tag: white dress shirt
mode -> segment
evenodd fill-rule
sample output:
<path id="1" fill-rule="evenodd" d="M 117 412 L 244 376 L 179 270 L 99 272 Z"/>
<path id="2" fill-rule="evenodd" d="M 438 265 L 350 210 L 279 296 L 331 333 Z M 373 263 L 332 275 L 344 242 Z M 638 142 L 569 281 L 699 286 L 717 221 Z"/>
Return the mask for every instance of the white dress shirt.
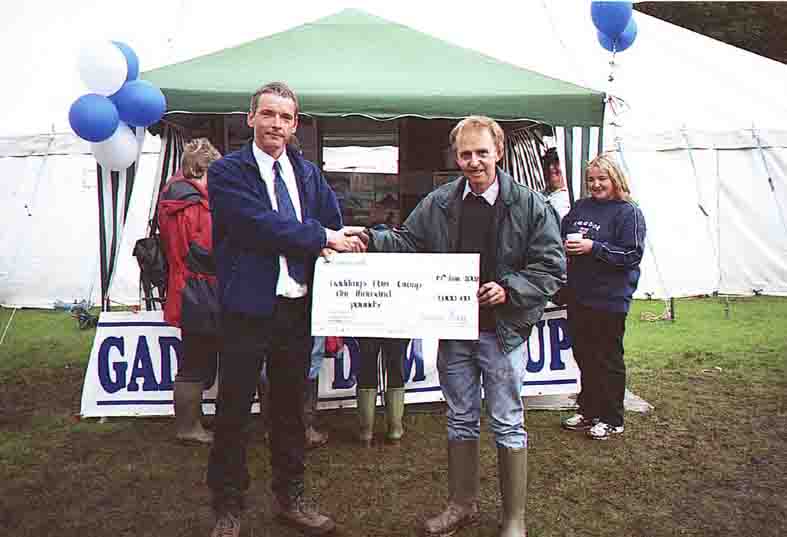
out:
<path id="1" fill-rule="evenodd" d="M 282 177 L 286 186 L 298 219 L 302 222 L 302 211 L 299 194 L 293 168 L 285 150 L 277 160 L 257 147 L 256 143 L 252 143 L 253 153 L 259 167 L 262 180 L 265 186 L 271 202 L 273 210 L 278 211 L 278 205 L 275 193 L 275 173 L 273 167 L 276 160 L 280 163 Z M 290 276 L 286 257 L 279 255 L 279 275 L 276 287 L 276 295 L 288 298 L 299 298 L 305 296 L 308 291 L 308 286 L 297 282 Z"/>
<path id="2" fill-rule="evenodd" d="M 498 196 L 500 187 L 497 178 L 480 196 L 486 200 L 490 206 L 493 206 Z M 465 184 L 464 192 L 462 197 L 463 201 L 470 193 L 476 196 L 479 196 L 470 189 L 469 179 Z"/>

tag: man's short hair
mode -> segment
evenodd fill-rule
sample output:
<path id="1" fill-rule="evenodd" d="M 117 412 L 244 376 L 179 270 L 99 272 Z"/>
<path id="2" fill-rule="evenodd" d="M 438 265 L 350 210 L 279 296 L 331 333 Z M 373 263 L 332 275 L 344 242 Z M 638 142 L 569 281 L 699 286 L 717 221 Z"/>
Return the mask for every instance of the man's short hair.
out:
<path id="1" fill-rule="evenodd" d="M 207 138 L 202 137 L 191 140 L 184 145 L 184 150 L 181 163 L 183 176 L 189 179 L 201 179 L 212 162 L 222 157 L 218 151 Z"/>
<path id="2" fill-rule="evenodd" d="M 492 137 L 499 157 L 503 158 L 504 144 L 505 138 L 504 131 L 496 121 L 486 116 L 469 116 L 458 123 L 452 130 L 449 136 L 450 143 L 453 150 L 456 151 L 457 145 L 457 140 L 465 130 L 476 130 L 487 129 Z"/>
<path id="3" fill-rule="evenodd" d="M 289 99 L 293 101 L 295 105 L 295 114 L 298 115 L 299 111 L 299 104 L 297 96 L 293 90 L 284 82 L 271 82 L 262 86 L 255 92 L 251 98 L 250 107 L 250 114 L 255 115 L 258 104 L 259 98 L 262 94 L 273 94 L 283 98 Z"/>

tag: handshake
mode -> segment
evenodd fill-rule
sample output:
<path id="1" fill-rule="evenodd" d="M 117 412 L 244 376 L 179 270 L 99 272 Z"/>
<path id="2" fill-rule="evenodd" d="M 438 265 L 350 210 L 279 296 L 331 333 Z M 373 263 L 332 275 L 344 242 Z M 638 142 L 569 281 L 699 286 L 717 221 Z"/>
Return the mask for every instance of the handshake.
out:
<path id="1" fill-rule="evenodd" d="M 321 256 L 327 258 L 335 252 L 346 252 L 359 253 L 366 252 L 370 238 L 366 228 L 357 226 L 347 226 L 338 231 L 332 230 L 326 228 L 326 246 L 321 253 Z"/>

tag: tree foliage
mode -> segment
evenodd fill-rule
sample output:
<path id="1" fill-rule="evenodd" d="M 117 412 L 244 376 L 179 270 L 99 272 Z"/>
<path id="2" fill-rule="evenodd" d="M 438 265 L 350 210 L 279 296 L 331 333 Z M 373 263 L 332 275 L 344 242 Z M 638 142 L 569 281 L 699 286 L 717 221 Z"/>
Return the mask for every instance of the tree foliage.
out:
<path id="1" fill-rule="evenodd" d="M 787 2 L 724 2 L 643 2 L 635 4 L 636 10 L 729 44 L 787 64 Z"/>

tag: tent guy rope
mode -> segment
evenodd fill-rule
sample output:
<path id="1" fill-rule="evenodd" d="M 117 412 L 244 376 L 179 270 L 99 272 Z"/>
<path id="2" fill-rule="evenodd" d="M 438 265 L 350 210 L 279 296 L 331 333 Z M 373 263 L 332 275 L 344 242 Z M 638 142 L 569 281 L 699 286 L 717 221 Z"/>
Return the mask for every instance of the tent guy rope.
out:
<path id="1" fill-rule="evenodd" d="M 1 337 L 0 338 L 0 345 L 2 345 L 9 328 L 16 312 L 18 308 L 14 308 L 12 311 L 8 321 Z"/>

